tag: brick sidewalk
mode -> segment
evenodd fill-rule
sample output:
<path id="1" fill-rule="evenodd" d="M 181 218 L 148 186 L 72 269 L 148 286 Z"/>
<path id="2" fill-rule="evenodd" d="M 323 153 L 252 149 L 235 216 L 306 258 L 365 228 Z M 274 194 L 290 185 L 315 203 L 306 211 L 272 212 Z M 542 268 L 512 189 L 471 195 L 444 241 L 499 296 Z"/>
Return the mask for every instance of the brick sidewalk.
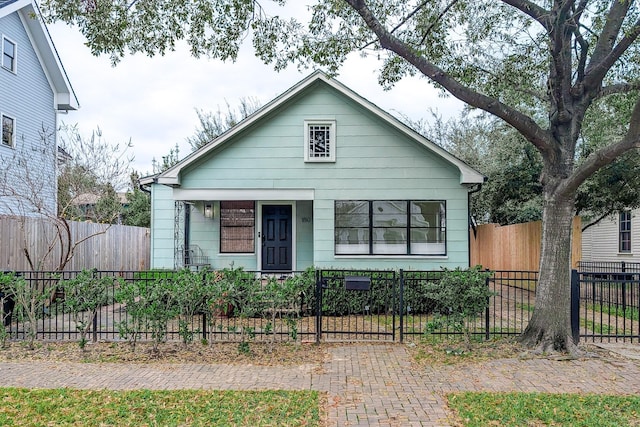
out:
<path id="1" fill-rule="evenodd" d="M 448 426 L 444 394 L 454 391 L 522 391 L 640 394 L 640 361 L 628 359 L 596 359 L 561 361 L 545 359 L 501 359 L 465 367 L 447 366 L 430 367 L 419 370 L 411 368 L 409 357 L 404 346 L 396 345 L 347 345 L 331 348 L 330 360 L 319 370 L 316 366 L 278 367 L 177 364 L 88 364 L 57 362 L 0 362 L 0 376 L 2 385 L 24 387 L 54 387 L 130 389 L 313 389 L 327 392 L 329 397 L 329 425 L 334 426 Z"/>

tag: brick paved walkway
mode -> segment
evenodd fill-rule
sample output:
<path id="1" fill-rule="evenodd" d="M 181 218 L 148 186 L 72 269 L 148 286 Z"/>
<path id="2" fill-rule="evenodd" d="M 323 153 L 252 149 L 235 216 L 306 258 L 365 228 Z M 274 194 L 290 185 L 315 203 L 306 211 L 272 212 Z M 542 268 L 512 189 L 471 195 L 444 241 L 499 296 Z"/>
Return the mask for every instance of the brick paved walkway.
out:
<path id="1" fill-rule="evenodd" d="M 502 359 L 466 367 L 446 366 L 429 367 L 419 370 L 411 368 L 408 354 L 402 344 L 390 345 L 348 345 L 330 348 L 331 356 L 321 370 L 312 365 L 293 367 L 269 367 L 183 364 L 88 364 L 57 362 L 0 362 L 0 383 L 5 386 L 128 389 L 177 389 L 181 388 L 228 389 L 313 389 L 327 392 L 329 397 L 329 425 L 334 426 L 448 426 L 444 395 L 449 392 L 462 390 L 570 392 L 640 394 L 640 361 L 631 359 L 603 358 L 571 361 Z"/>

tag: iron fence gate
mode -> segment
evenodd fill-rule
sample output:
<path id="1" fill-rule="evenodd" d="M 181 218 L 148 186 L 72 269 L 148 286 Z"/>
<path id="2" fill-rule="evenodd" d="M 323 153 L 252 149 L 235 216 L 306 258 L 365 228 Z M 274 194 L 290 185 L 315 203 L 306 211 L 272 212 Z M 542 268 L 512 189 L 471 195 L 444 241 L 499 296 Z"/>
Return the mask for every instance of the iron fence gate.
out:
<path id="1" fill-rule="evenodd" d="M 395 271 L 370 271 L 318 270 L 316 278 L 316 329 L 317 333 L 316 340 L 335 341 L 370 340 L 395 341 L 396 335 L 398 296 L 398 289 Z"/>

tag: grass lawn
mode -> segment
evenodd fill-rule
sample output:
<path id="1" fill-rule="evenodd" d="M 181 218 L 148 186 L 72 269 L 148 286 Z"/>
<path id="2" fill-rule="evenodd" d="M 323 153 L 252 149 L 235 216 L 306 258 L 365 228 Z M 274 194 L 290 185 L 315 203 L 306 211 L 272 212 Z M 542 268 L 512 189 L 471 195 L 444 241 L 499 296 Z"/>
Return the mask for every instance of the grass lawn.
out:
<path id="1" fill-rule="evenodd" d="M 467 392 L 447 395 L 449 407 L 456 411 L 464 427 L 499 426 L 548 426 L 615 427 L 640 425 L 640 396 L 621 396 L 599 395 L 530 393 L 504 393 Z"/>
<path id="2" fill-rule="evenodd" d="M 320 426 L 321 393 L 313 391 L 216 391 L 188 390 L 156 391 L 143 390 L 129 391 L 0 388 L 0 425 L 7 426 L 207 426 Z"/>

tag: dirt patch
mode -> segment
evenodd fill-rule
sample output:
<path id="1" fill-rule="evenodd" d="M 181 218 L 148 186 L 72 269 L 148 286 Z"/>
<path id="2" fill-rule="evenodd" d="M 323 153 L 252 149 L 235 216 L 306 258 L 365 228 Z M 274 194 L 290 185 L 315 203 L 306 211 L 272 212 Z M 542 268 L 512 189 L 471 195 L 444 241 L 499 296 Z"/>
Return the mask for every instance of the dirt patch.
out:
<path id="1" fill-rule="evenodd" d="M 161 345 L 158 352 L 154 352 L 150 343 L 138 343 L 134 351 L 128 343 L 116 342 L 100 342 L 87 344 L 84 351 L 75 342 L 37 342 L 34 350 L 29 350 L 23 342 L 9 342 L 0 352 L 0 361 L 15 361 L 40 360 L 78 362 L 85 363 L 117 362 L 138 363 L 180 363 L 285 366 L 308 364 L 316 364 L 320 366 L 327 358 L 329 344 L 297 343 L 280 343 L 272 344 L 255 342 L 241 348 L 239 343 L 192 344 L 186 347 L 180 343 L 169 342 Z"/>

